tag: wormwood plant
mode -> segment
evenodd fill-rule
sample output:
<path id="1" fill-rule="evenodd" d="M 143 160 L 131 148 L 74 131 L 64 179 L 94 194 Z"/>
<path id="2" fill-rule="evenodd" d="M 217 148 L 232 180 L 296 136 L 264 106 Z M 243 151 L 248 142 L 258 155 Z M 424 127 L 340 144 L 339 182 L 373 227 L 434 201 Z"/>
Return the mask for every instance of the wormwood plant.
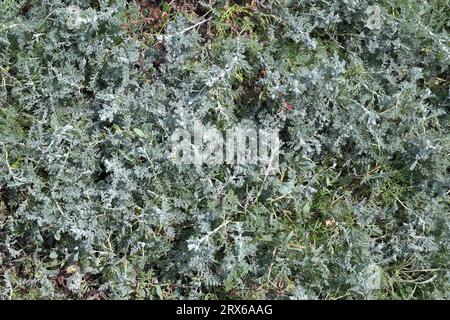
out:
<path id="1" fill-rule="evenodd" d="M 362 0 L 186 1 L 54 0 L 50 1 L 0 0 L 0 298 L 177 299 L 244 299 L 450 299 L 449 244 L 449 53 L 449 3 L 444 0 Z M 280 168 L 275 175 L 261 175 L 257 166 L 182 166 L 169 161 L 171 133 L 178 128 L 189 128 L 194 120 L 225 130 L 244 122 L 281 131 Z"/>

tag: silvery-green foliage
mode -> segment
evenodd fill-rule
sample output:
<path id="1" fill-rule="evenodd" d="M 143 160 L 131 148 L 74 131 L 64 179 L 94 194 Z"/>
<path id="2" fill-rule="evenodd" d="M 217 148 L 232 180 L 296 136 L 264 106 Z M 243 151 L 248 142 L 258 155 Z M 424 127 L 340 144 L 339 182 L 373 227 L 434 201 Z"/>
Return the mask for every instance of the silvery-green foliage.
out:
<path id="1" fill-rule="evenodd" d="M 448 2 L 437 0 L 423 2 L 347 0 L 257 1 L 257 7 L 246 7 L 252 27 L 220 33 L 220 23 L 233 1 L 203 1 L 198 4 L 206 14 L 200 17 L 190 12 L 173 13 L 161 29 L 138 35 L 126 29 L 138 4 L 131 1 L 0 1 L 0 298 L 58 297 L 83 297 L 95 291 L 112 298 L 278 298 L 282 299 L 379 298 L 449 298 L 449 169 Z M 281 146 L 279 172 L 268 175 L 256 165 L 189 166 L 170 162 L 172 132 L 179 128 L 191 130 L 195 120 L 223 131 L 247 123 L 280 131 Z M 379 29 L 367 24 L 369 6 L 379 5 L 382 25 Z M 65 278 L 64 289 L 54 279 Z"/>

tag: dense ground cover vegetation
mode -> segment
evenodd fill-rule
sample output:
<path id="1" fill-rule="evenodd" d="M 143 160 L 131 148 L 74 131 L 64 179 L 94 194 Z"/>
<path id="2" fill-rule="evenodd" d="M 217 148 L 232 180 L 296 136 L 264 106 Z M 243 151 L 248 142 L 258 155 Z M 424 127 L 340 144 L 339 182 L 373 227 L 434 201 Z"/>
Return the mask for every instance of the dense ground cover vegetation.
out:
<path id="1" fill-rule="evenodd" d="M 152 1 L 88 0 L 66 1 L 0 0 L 0 299 L 65 298 L 110 299 L 248 298 L 253 299 L 437 299 L 450 297 L 449 246 L 449 48 L 449 3 L 445 0 L 356 0 Z M 263 176 L 257 166 L 182 166 L 169 161 L 171 133 L 178 127 L 189 128 L 194 118 L 223 130 L 244 122 L 280 129 L 281 148 L 279 172 Z"/>

